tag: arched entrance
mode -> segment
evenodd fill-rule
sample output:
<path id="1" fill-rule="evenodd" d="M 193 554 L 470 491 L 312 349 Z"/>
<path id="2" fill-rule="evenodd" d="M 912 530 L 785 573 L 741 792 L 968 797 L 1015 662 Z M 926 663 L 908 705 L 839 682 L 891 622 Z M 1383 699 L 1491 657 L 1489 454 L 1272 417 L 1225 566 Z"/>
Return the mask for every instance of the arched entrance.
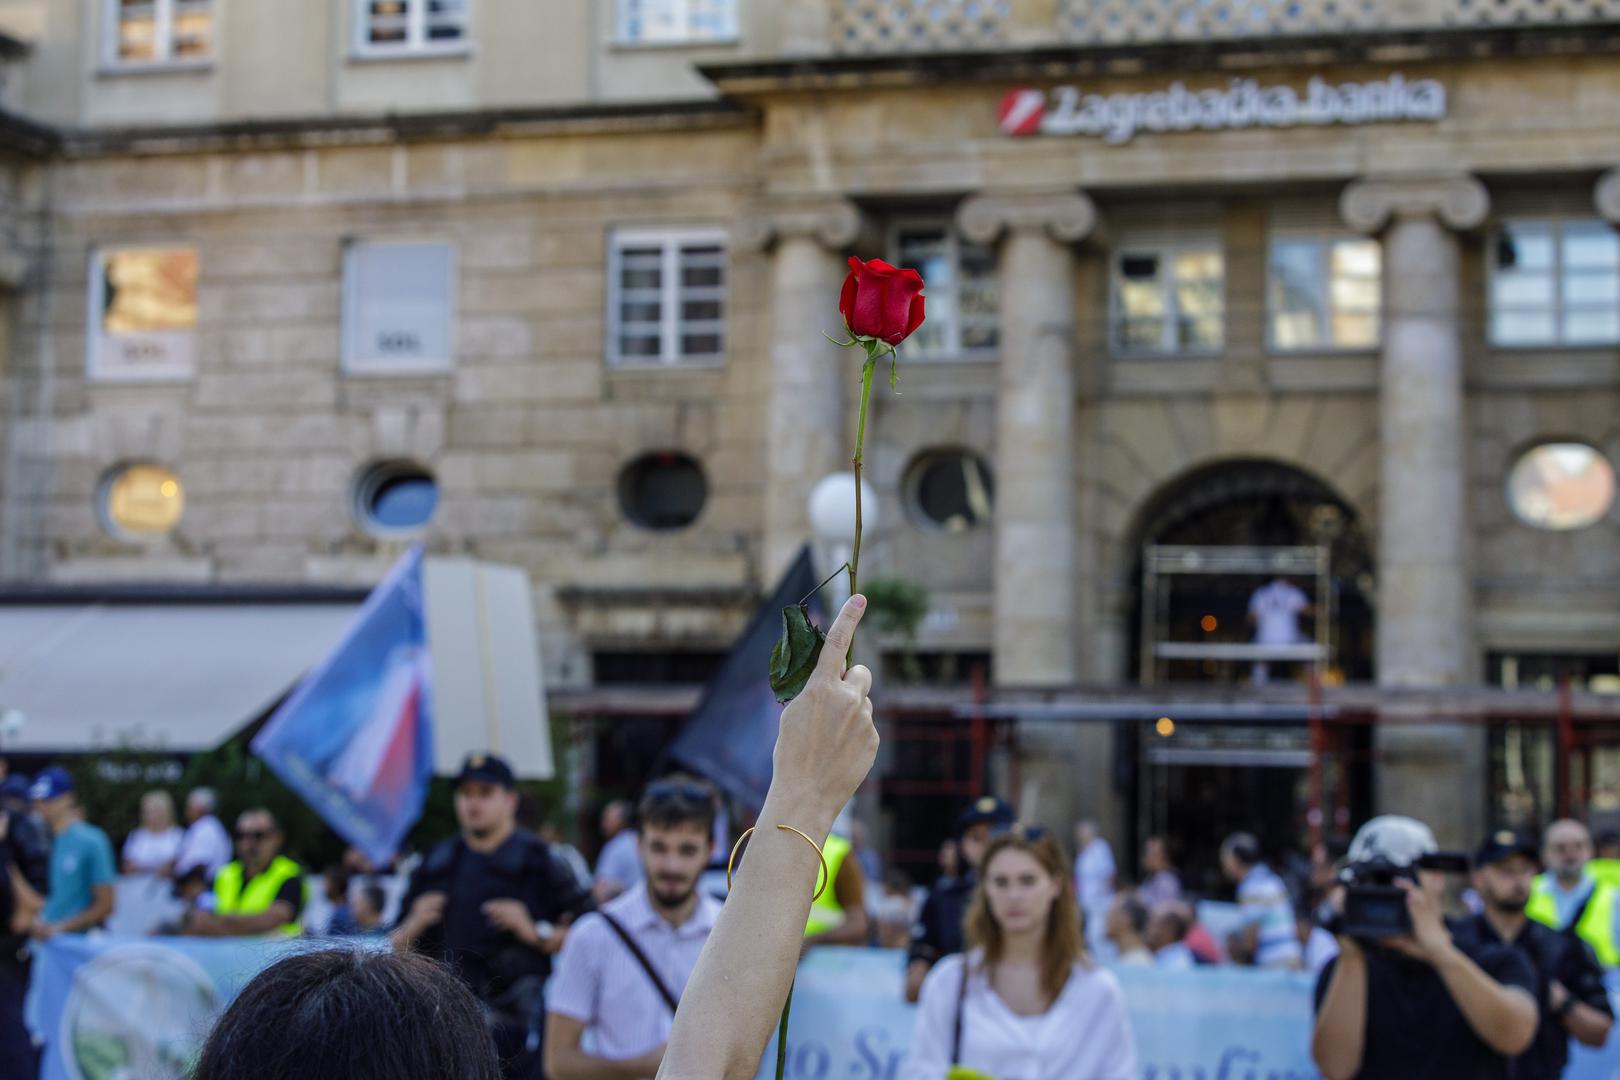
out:
<path id="1" fill-rule="evenodd" d="M 1282 462 L 1250 459 L 1209 464 L 1173 482 L 1144 508 L 1136 531 L 1131 672 L 1140 683 L 1165 687 L 1167 698 L 1196 697 L 1201 686 L 1218 705 L 1167 726 L 1156 721 L 1132 724 L 1120 750 L 1131 761 L 1138 836 L 1165 834 L 1177 849 L 1192 886 L 1219 889 L 1215 854 L 1222 837 L 1236 828 L 1256 832 L 1271 857 L 1298 850 L 1311 831 L 1310 808 L 1318 806 L 1315 782 L 1333 793 L 1318 820 L 1328 834 L 1365 813 L 1370 801 L 1368 732 L 1334 729 L 1331 755 L 1319 754 L 1311 739 L 1306 681 L 1312 670 L 1326 682 L 1372 680 L 1374 656 L 1373 564 L 1366 529 L 1351 504 L 1316 476 Z M 1301 647 L 1321 647 L 1320 663 L 1257 663 L 1245 653 L 1263 636 L 1249 616 L 1256 593 L 1280 588 L 1311 604 L 1296 617 Z M 1326 775 L 1311 772 L 1316 761 L 1324 762 Z"/>

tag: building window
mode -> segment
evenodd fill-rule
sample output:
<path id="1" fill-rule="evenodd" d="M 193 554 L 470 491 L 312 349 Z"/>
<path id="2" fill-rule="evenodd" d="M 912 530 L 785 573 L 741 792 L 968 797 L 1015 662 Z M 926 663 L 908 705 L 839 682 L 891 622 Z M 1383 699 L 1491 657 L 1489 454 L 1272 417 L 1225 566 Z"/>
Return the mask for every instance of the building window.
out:
<path id="1" fill-rule="evenodd" d="M 733 40 L 738 36 L 736 0 L 618 0 L 617 9 L 618 40 L 623 44 L 654 44 L 695 43 Z"/>
<path id="2" fill-rule="evenodd" d="M 94 381 L 128 381 L 187 378 L 195 372 L 199 259 L 196 248 L 155 246 L 100 250 L 93 256 L 90 283 L 87 375 Z"/>
<path id="3" fill-rule="evenodd" d="M 964 532 L 989 520 L 993 502 L 993 480 L 988 466 L 979 455 L 959 449 L 929 450 L 919 454 L 906 471 L 904 485 L 905 503 L 913 521 L 926 530 L 953 533 Z"/>
<path id="4" fill-rule="evenodd" d="M 706 502 L 708 490 L 706 477 L 701 466 L 693 457 L 677 452 L 659 452 L 638 457 L 621 471 L 618 485 L 621 508 L 626 518 L 638 527 L 659 531 L 678 530 L 691 525 L 699 516 Z"/>
<path id="5" fill-rule="evenodd" d="M 134 65 L 207 62 L 212 50 L 213 0 L 109 0 L 108 61 L 115 65 Z"/>
<path id="6" fill-rule="evenodd" d="M 1490 293 L 1492 345 L 1510 347 L 1549 345 L 1598 345 L 1620 343 L 1620 236 L 1606 223 L 1594 220 L 1504 222 L 1494 244 Z"/>
<path id="7" fill-rule="evenodd" d="M 628 230 L 615 233 L 609 246 L 608 363 L 618 366 L 696 363 L 717 363 L 723 360 L 725 347 L 726 251 L 724 235 L 716 231 L 650 231 Z"/>
<path id="8" fill-rule="evenodd" d="M 951 358 L 993 355 L 999 344 L 999 308 L 995 253 L 991 248 L 965 240 L 943 222 L 897 225 L 891 238 L 891 258 L 895 265 L 918 270 L 927 284 L 927 321 L 907 342 L 907 358 Z"/>
<path id="9" fill-rule="evenodd" d="M 357 0 L 356 38 L 357 52 L 366 55 L 427 54 L 465 51 L 469 40 L 468 9 L 470 0 Z"/>
<path id="10" fill-rule="evenodd" d="M 1510 508 L 1521 521 L 1536 528 L 1564 531 L 1587 527 L 1603 519 L 1613 505 L 1616 485 L 1615 469 L 1601 452 L 1582 443 L 1561 442 L 1538 445 L 1525 452 L 1513 464 L 1507 480 L 1507 497 Z"/>
<path id="11" fill-rule="evenodd" d="M 390 537 L 417 533 L 426 527 L 436 512 L 439 499 L 438 484 L 431 471 L 420 465 L 404 461 L 391 461 L 374 465 L 364 471 L 356 482 L 353 494 L 353 506 L 356 518 L 367 532 L 377 536 Z"/>
<path id="12" fill-rule="evenodd" d="M 343 332 L 343 370 L 354 374 L 440 372 L 451 368 L 456 281 L 454 248 L 445 242 L 350 242 L 344 255 Z"/>
<path id="13" fill-rule="evenodd" d="M 1359 238 L 1327 239 L 1299 237 L 1273 237 L 1270 247 L 1268 292 L 1271 346 L 1279 351 L 1370 349 L 1378 344 L 1381 300 L 1381 250 L 1377 241 Z"/>
<path id="14" fill-rule="evenodd" d="M 149 538 L 169 533 L 179 524 L 185 509 L 184 489 L 175 473 L 162 465 L 141 463 L 128 465 L 113 471 L 104 481 L 100 488 L 99 509 L 103 526 L 110 535 L 125 540 Z"/>
<path id="15" fill-rule="evenodd" d="M 1114 266 L 1113 340 L 1116 350 L 1125 354 L 1189 354 L 1218 352 L 1224 343 L 1224 258 L 1215 243 L 1176 245 L 1127 245 L 1118 252 Z"/>

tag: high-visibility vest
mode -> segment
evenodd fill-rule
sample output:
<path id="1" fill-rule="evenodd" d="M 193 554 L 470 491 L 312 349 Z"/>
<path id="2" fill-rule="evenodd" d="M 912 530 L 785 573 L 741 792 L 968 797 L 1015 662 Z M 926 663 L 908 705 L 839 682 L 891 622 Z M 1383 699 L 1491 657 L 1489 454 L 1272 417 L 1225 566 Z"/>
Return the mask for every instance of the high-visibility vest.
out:
<path id="1" fill-rule="evenodd" d="M 301 875 L 304 871 L 299 864 L 284 856 L 277 856 L 265 870 L 253 877 L 243 887 L 243 865 L 239 860 L 230 862 L 220 869 L 214 880 L 215 913 L 223 915 L 254 915 L 267 911 L 275 901 L 280 890 L 286 882 Z M 301 924 L 296 916 L 293 921 L 277 927 L 274 932 L 284 935 L 295 936 L 301 932 Z"/>
<path id="2" fill-rule="evenodd" d="M 820 897 L 811 904 L 805 932 L 806 937 L 836 928 L 845 920 L 844 909 L 836 897 L 835 883 L 844 862 L 852 848 L 850 840 L 835 834 L 829 835 L 823 848 L 827 866 L 827 884 Z"/>
<path id="3" fill-rule="evenodd" d="M 1600 962 L 1607 967 L 1620 966 L 1620 945 L 1615 936 L 1615 919 L 1620 890 L 1600 880 L 1594 880 L 1591 893 L 1579 920 L 1573 929 L 1577 936 L 1591 946 Z M 1550 878 L 1544 873 L 1535 878 L 1525 912 L 1528 918 L 1558 930 L 1567 929 L 1559 924 L 1557 906 Z"/>

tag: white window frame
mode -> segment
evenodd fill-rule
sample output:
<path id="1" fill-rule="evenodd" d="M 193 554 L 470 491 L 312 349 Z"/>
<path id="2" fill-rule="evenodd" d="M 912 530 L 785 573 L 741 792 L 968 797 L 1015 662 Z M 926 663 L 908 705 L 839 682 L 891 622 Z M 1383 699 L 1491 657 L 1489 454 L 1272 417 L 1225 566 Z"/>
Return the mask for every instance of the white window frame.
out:
<path id="1" fill-rule="evenodd" d="M 614 0 L 614 44 L 620 47 L 641 48 L 675 47 L 737 43 L 740 37 L 739 0 L 730 0 L 730 21 L 724 33 L 708 36 L 697 36 L 690 33 L 691 19 L 689 0 L 661 0 L 676 9 L 682 22 L 687 28 L 687 34 L 678 38 L 648 40 L 627 35 L 629 0 Z"/>
<path id="2" fill-rule="evenodd" d="M 150 243 L 123 243 L 97 248 L 91 252 L 87 295 L 86 344 L 86 378 L 91 383 L 185 382 L 196 375 L 198 339 L 200 327 L 200 302 L 197 324 L 186 330 L 152 331 L 148 333 L 169 337 L 173 354 L 170 363 L 142 368 L 138 370 L 105 367 L 102 319 L 105 300 L 105 264 L 108 255 L 121 251 L 189 249 L 197 252 L 200 270 L 202 253 L 196 244 L 157 241 Z"/>
<path id="3" fill-rule="evenodd" d="M 1342 230 L 1324 230 L 1304 228 L 1279 228 L 1269 231 L 1265 252 L 1266 266 L 1264 317 L 1267 352 L 1284 356 L 1315 355 L 1354 355 L 1375 352 L 1382 347 L 1385 324 L 1383 285 L 1385 272 L 1383 246 L 1381 242 L 1358 233 Z M 1275 338 L 1275 309 L 1272 305 L 1272 245 L 1277 242 L 1307 242 L 1319 244 L 1319 268 L 1324 286 L 1327 305 L 1323 313 L 1328 321 L 1321 327 L 1326 338 L 1310 345 L 1286 346 L 1278 344 Z M 1379 293 L 1378 307 L 1373 313 L 1377 321 L 1377 334 L 1370 345 L 1340 345 L 1331 339 L 1331 321 L 1335 311 L 1332 301 L 1332 251 L 1334 244 L 1342 242 L 1370 242 L 1378 246 L 1380 256 L 1378 285 Z"/>
<path id="4" fill-rule="evenodd" d="M 1571 224 L 1610 226 L 1600 218 L 1556 214 L 1548 215 L 1505 216 L 1496 222 L 1489 234 L 1486 264 L 1485 333 L 1488 345 L 1492 350 L 1515 351 L 1609 349 L 1620 343 L 1620 336 L 1599 341 L 1570 341 L 1565 338 L 1563 329 L 1566 312 L 1564 270 L 1564 229 Z M 1497 253 L 1505 228 L 1513 226 L 1540 226 L 1548 228 L 1552 235 L 1552 301 L 1548 309 L 1553 319 L 1554 333 L 1550 340 L 1535 342 L 1498 342 L 1496 335 L 1496 317 L 1499 307 L 1496 301 L 1496 283 L 1500 269 L 1497 264 Z M 1510 310 L 1532 310 L 1527 308 Z"/>
<path id="5" fill-rule="evenodd" d="M 716 228 L 622 228 L 612 230 L 608 237 L 606 363 L 611 370 L 716 367 L 723 366 L 730 347 L 730 288 L 732 275 L 729 238 L 725 230 Z M 680 313 L 679 252 L 683 244 L 719 245 L 724 267 L 720 289 L 721 350 L 718 354 L 687 357 L 680 353 L 681 324 Z M 660 326 L 660 353 L 655 357 L 637 355 L 625 356 L 620 353 L 621 288 L 622 248 L 654 245 L 661 247 Z"/>
<path id="6" fill-rule="evenodd" d="M 1127 234 L 1111 253 L 1108 334 L 1110 354 L 1117 358 L 1129 360 L 1207 358 L 1221 356 L 1227 348 L 1229 311 L 1228 292 L 1228 261 L 1224 247 L 1217 235 L 1191 236 L 1171 240 L 1159 235 L 1151 235 L 1133 238 Z M 1164 271 L 1179 254 L 1205 254 L 1211 251 L 1221 256 L 1221 339 L 1219 345 L 1208 347 L 1182 347 L 1176 342 L 1179 311 L 1176 303 L 1173 277 L 1165 278 Z M 1160 288 L 1164 303 L 1159 344 L 1155 347 L 1130 347 L 1121 340 L 1120 329 L 1123 322 L 1122 287 L 1124 280 L 1122 265 L 1125 258 L 1140 255 L 1157 256 L 1161 266 Z"/>
<path id="7" fill-rule="evenodd" d="M 368 0 L 353 0 L 350 10 L 353 23 L 353 49 L 356 56 L 364 58 L 382 58 L 455 56 L 470 53 L 473 33 L 474 0 L 467 0 L 462 36 L 454 41 L 434 42 L 427 37 L 428 0 L 407 0 L 407 36 L 405 42 L 380 44 L 370 41 L 370 16 Z"/>
<path id="8" fill-rule="evenodd" d="M 370 376 L 437 375 L 451 372 L 454 366 L 459 310 L 459 251 L 455 242 L 439 237 L 398 237 L 376 238 L 351 238 L 344 244 L 342 265 L 341 342 L 341 371 L 346 376 L 366 377 Z M 447 302 L 446 355 L 442 357 L 425 357 L 414 359 L 360 358 L 355 348 L 355 339 L 359 324 L 359 291 L 356 286 L 357 258 L 361 250 L 391 247 L 420 247 L 437 246 L 446 248 L 450 254 L 446 298 Z"/>
<path id="9" fill-rule="evenodd" d="M 931 351 L 915 346 L 901 353 L 906 360 L 946 363 L 956 361 L 972 362 L 997 359 L 1000 354 L 1002 335 L 999 304 L 996 316 L 997 345 L 990 347 L 965 348 L 962 344 L 962 316 L 959 286 L 952 295 L 951 316 L 945 327 L 945 342 L 941 350 Z M 943 230 L 953 273 L 953 280 L 958 287 L 963 279 L 961 254 L 962 242 L 960 234 L 949 218 L 924 216 L 897 219 L 890 224 L 885 241 L 888 262 L 900 267 L 900 234 L 906 230 L 935 229 Z"/>
<path id="10" fill-rule="evenodd" d="M 154 10 L 155 54 L 149 59 L 134 59 L 122 57 L 119 51 L 121 20 L 121 5 L 118 0 L 103 0 L 104 25 L 103 42 L 103 65 L 112 70 L 146 70 L 154 68 L 206 68 L 213 64 L 216 51 L 219 0 L 190 0 L 208 8 L 211 20 L 209 53 L 200 57 L 175 57 L 173 34 L 176 5 L 189 0 L 148 0 Z"/>

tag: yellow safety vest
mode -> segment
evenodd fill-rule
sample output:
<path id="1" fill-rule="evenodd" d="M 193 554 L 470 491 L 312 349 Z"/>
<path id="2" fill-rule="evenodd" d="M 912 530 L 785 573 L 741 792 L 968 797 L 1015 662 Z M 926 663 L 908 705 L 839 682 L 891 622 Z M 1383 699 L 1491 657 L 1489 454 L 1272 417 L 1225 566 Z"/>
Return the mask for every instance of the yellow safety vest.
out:
<path id="1" fill-rule="evenodd" d="M 288 881 L 301 875 L 304 871 L 299 864 L 284 856 L 277 856 L 265 870 L 252 878 L 243 887 L 243 864 L 239 861 L 232 861 L 220 869 L 214 880 L 215 913 L 223 915 L 251 915 L 263 913 L 274 903 L 281 888 Z M 294 937 L 301 932 L 301 922 L 296 918 L 291 922 L 282 925 L 273 932 Z"/>
<path id="2" fill-rule="evenodd" d="M 845 920 L 844 910 L 836 896 L 835 883 L 844 862 L 852 847 L 848 839 L 834 834 L 828 836 L 823 851 L 827 865 L 827 885 L 820 898 L 814 901 L 810 909 L 805 932 L 807 937 L 836 928 Z"/>
<path id="3" fill-rule="evenodd" d="M 1592 893 L 1574 930 L 1577 936 L 1591 946 L 1600 962 L 1607 967 L 1620 966 L 1620 943 L 1616 939 L 1614 930 L 1617 902 L 1620 898 L 1620 890 L 1601 880 L 1594 880 Z M 1535 878 L 1525 913 L 1531 919 L 1558 930 L 1566 929 L 1559 925 L 1557 907 L 1550 878 L 1544 873 Z"/>

